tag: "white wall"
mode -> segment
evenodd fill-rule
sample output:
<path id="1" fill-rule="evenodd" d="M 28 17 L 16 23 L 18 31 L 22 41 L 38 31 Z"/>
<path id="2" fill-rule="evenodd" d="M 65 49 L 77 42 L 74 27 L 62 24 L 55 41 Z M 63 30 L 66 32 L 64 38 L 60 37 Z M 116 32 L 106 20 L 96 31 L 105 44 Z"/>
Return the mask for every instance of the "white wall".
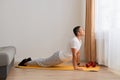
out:
<path id="1" fill-rule="evenodd" d="M 4 46 L 11 45 L 15 46 L 17 50 L 16 59 L 16 61 L 19 61 L 24 58 L 27 57 L 31 56 L 33 58 L 43 57 L 47 57 L 53 54 L 56 50 L 60 50 L 65 49 L 66 46 L 68 42 L 73 36 L 72 30 L 73 28 L 74 27 L 78 25 L 85 26 L 85 0 L 0 0 L 0 46 Z M 84 59 L 83 51 L 83 47 L 82 49 L 82 52 L 81 59 Z"/>

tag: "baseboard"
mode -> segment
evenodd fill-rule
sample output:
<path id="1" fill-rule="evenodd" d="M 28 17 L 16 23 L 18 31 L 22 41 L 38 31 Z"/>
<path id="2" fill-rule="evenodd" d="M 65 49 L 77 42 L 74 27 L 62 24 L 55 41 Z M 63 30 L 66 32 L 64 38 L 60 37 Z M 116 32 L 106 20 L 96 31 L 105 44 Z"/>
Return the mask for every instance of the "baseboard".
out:
<path id="1" fill-rule="evenodd" d="M 110 71 L 118 75 L 120 75 L 120 71 L 112 69 L 109 69 Z"/>

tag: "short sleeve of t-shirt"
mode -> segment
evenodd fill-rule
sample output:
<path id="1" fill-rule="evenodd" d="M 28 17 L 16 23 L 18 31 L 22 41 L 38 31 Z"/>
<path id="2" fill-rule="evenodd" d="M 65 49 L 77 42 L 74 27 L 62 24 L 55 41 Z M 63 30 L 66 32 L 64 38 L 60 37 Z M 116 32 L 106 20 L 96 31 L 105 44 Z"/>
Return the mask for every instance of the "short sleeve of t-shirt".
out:
<path id="1" fill-rule="evenodd" d="M 77 48 L 77 42 L 74 40 L 73 39 L 70 43 L 70 48 Z"/>
<path id="2" fill-rule="evenodd" d="M 70 48 L 74 48 L 78 50 L 80 49 L 81 45 L 81 41 L 79 41 L 75 36 L 75 39 L 74 37 L 70 43 Z"/>

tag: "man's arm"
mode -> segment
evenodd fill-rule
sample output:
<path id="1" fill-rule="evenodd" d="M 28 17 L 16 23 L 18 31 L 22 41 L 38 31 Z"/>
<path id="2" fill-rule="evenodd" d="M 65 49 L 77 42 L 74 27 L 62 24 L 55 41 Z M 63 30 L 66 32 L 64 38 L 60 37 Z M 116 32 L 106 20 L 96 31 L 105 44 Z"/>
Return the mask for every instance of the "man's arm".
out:
<path id="1" fill-rule="evenodd" d="M 78 59 L 77 58 L 78 51 L 74 48 L 71 48 L 72 53 L 73 57 L 72 59 L 73 63 L 73 66 L 75 70 L 82 70 L 77 64 L 78 60 L 77 62 Z"/>
<path id="2" fill-rule="evenodd" d="M 80 65 L 80 49 L 77 53 L 77 65 Z"/>

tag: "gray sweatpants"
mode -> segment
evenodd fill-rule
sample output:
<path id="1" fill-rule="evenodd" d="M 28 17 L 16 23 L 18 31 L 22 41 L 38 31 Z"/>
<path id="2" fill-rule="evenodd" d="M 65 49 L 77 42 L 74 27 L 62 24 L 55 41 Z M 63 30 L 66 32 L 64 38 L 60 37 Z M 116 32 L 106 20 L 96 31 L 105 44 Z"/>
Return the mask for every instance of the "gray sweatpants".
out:
<path id="1" fill-rule="evenodd" d="M 27 62 L 26 64 L 32 66 L 37 66 L 35 65 L 40 66 L 46 67 L 53 66 L 63 63 L 64 62 L 60 60 L 59 55 L 60 51 L 55 52 L 52 56 L 51 56 L 47 58 L 41 58 Z"/>

